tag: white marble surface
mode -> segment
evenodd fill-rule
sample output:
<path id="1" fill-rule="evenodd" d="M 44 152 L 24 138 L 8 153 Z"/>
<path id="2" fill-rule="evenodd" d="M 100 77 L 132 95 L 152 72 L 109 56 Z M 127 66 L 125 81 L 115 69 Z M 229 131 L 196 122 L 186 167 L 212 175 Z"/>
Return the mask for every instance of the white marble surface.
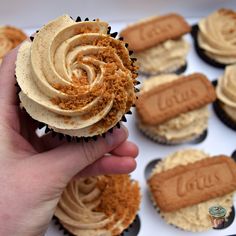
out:
<path id="1" fill-rule="evenodd" d="M 165 223 L 163 219 L 158 215 L 152 205 L 147 193 L 146 181 L 144 175 L 145 166 L 151 161 L 157 158 L 161 158 L 177 150 L 185 148 L 195 148 L 203 150 L 211 155 L 223 154 L 230 155 L 236 148 L 236 131 L 233 131 L 225 126 L 216 116 L 210 105 L 211 117 L 209 121 L 208 135 L 205 141 L 199 144 L 187 144 L 176 146 L 165 146 L 157 144 L 151 140 L 142 135 L 135 125 L 135 113 L 131 116 L 127 115 L 128 121 L 126 124 L 130 134 L 129 139 L 138 144 L 140 152 L 137 161 L 138 162 L 137 169 L 132 174 L 132 178 L 138 180 L 140 184 L 142 193 L 142 201 L 139 214 L 141 221 L 141 228 L 138 236 L 146 236 L 155 235 L 166 236 L 191 236 L 195 235 L 200 236 L 224 236 L 232 234 L 236 234 L 236 219 L 231 226 L 223 230 L 212 230 L 202 233 L 195 233 L 185 232 L 178 229 Z M 192 47 L 187 59 L 188 61 L 188 67 L 185 74 L 196 72 L 201 72 L 207 75 L 207 76 L 211 81 L 219 77 L 223 72 L 223 70 L 214 68 L 208 65 L 198 57 L 193 47 Z M 45 236 L 61 236 L 64 235 L 60 232 L 52 222 Z M 121 22 L 111 22 L 112 32 L 121 30 L 127 23 Z M 192 40 L 190 34 L 185 37 L 190 43 L 192 46 Z M 36 30 L 34 29 L 26 29 L 27 33 L 31 34 Z M 192 24 L 198 20 L 189 18 L 188 19 L 191 24 Z M 235 199 L 235 207 L 236 205 L 236 197 Z"/>

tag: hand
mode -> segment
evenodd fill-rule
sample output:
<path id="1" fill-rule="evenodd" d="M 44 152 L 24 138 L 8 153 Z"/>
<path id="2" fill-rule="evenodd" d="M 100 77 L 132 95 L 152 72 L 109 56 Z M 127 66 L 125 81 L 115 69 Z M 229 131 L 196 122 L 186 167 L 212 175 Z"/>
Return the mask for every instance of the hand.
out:
<path id="1" fill-rule="evenodd" d="M 123 127 L 114 130 L 112 134 L 108 133 L 105 138 L 100 137 L 97 141 L 93 141 L 78 143 L 69 143 L 60 141 L 56 138 L 52 138 L 50 134 L 39 139 L 35 133 L 37 126 L 37 122 L 33 121 L 26 113 L 19 108 L 19 102 L 16 93 L 15 80 L 14 76 L 15 70 L 15 64 L 17 49 L 15 49 L 4 59 L 0 69 L 0 109 L 1 113 L 0 118 L 0 184 L 1 188 L 0 193 L 0 235 L 19 236 L 35 236 L 44 235 L 52 216 L 60 196 L 67 184 L 73 177 L 114 173 L 128 173 L 134 170 L 136 166 L 135 158 L 139 152 L 136 145 L 126 140 L 128 136 L 127 130 Z"/>

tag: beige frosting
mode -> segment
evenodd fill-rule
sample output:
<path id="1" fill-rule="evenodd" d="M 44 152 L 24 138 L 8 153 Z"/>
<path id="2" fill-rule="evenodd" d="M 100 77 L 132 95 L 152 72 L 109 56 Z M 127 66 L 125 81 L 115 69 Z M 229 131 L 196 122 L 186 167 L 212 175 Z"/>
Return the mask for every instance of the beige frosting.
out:
<path id="1" fill-rule="evenodd" d="M 134 86 L 135 82 L 134 67 L 124 43 L 107 35 L 108 23 L 99 21 L 89 22 L 76 22 L 66 15 L 54 20 L 45 25 L 35 36 L 33 42 L 25 42 L 19 50 L 16 65 L 16 71 L 17 81 L 22 91 L 19 94 L 22 105 L 33 118 L 48 125 L 56 131 L 61 133 L 79 137 L 84 136 L 92 136 L 104 133 L 116 124 L 129 109 L 135 100 Z"/>
<path id="2" fill-rule="evenodd" d="M 220 9 L 203 19 L 199 23 L 199 31 L 198 38 L 199 46 L 205 50 L 207 55 L 217 61 L 221 63 L 227 64 L 231 64 L 236 62 L 236 12 L 226 9 Z"/>
<path id="3" fill-rule="evenodd" d="M 186 60 L 187 54 L 189 50 L 189 44 L 185 41 L 183 37 L 179 38 L 181 39 L 175 40 L 168 40 L 165 42 L 156 46 L 140 52 L 134 54 L 134 56 L 138 59 L 137 62 L 138 67 L 139 65 L 139 70 L 144 73 L 155 75 L 153 74 L 168 73 L 173 72 L 182 66 L 186 64 Z"/>
<path id="4" fill-rule="evenodd" d="M 222 107 L 227 114 L 234 120 L 236 121 L 236 65 L 229 65 L 231 66 L 227 66 L 223 75 L 219 78 L 216 90 L 217 98 L 221 101 L 222 105 Z"/>
<path id="5" fill-rule="evenodd" d="M 0 65 L 1 63 L 3 58 L 7 53 L 18 45 L 27 38 L 26 34 L 18 28 L 10 26 L 3 26 L 1 27 L 0 28 Z"/>
<path id="6" fill-rule="evenodd" d="M 140 197 L 139 188 L 137 182 L 131 181 L 128 175 L 118 175 L 114 176 L 103 176 L 86 178 L 82 178 L 78 180 L 71 181 L 63 193 L 56 209 L 55 214 L 66 229 L 75 235 L 82 236 L 109 236 L 118 235 L 132 223 L 136 216 L 139 207 Z"/>
<path id="7" fill-rule="evenodd" d="M 168 224 L 172 224 L 176 226 L 185 230 L 190 231 L 196 232 L 208 230 L 212 228 L 212 225 L 208 215 L 208 210 L 210 206 L 216 205 L 220 205 L 227 209 L 227 213 L 226 218 L 230 214 L 231 208 L 233 204 L 233 192 L 224 196 L 209 200 L 199 204 L 181 209 L 170 213 L 160 212 L 161 215 L 165 220 Z M 210 156 L 203 152 L 203 151 L 191 149 L 185 149 L 187 150 L 178 151 L 168 156 L 156 165 L 152 172 L 152 175 L 162 172 L 175 167 L 179 165 L 186 165 L 203 159 Z"/>
<path id="8" fill-rule="evenodd" d="M 161 141 L 165 142 L 166 141 L 175 143 L 187 141 L 199 136 L 203 133 L 203 131 L 207 129 L 209 116 L 208 107 L 204 105 L 204 107 L 186 113 L 182 113 L 181 115 L 159 125 L 149 125 L 145 123 L 138 117 L 138 125 L 141 130 L 147 135 L 154 139 L 154 140 Z M 179 78 L 179 76 L 172 74 L 162 75 L 154 77 L 148 79 L 143 82 L 143 86 L 140 92 L 150 90 L 154 86 L 158 86 L 164 83 L 170 82 Z"/>

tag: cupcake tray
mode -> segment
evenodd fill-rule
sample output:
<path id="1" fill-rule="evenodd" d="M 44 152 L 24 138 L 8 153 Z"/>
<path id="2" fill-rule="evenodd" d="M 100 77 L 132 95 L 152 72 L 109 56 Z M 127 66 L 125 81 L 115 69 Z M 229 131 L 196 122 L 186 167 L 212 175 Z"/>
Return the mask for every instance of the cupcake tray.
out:
<path id="1" fill-rule="evenodd" d="M 169 154 L 182 149 L 189 148 L 194 148 L 202 150 L 212 156 L 220 154 L 231 155 L 233 152 L 235 158 L 236 142 L 236 132 L 225 125 L 216 115 L 211 104 L 209 108 L 211 115 L 207 132 L 206 137 L 197 143 L 188 143 L 180 145 L 173 145 L 171 146 L 158 144 L 148 138 L 140 132 L 136 126 L 135 109 L 133 107 L 133 115 L 126 116 L 127 120 L 125 124 L 129 130 L 129 140 L 135 142 L 139 147 L 139 155 L 137 159 L 137 168 L 131 175 L 133 179 L 138 180 L 141 188 L 142 198 L 141 207 L 135 222 L 130 229 L 124 232 L 123 236 L 148 236 L 152 235 L 179 236 L 208 236 L 212 235 L 217 236 L 225 236 L 236 235 L 236 220 L 233 213 L 229 220 L 233 222 L 225 229 L 217 230 L 212 229 L 206 232 L 198 233 L 193 233 L 184 231 L 166 223 L 161 217 L 153 206 L 150 199 L 146 182 L 147 177 L 157 160 L 163 158 Z M 212 81 L 222 75 L 225 69 L 216 68 L 207 64 L 199 57 L 194 47 L 194 42 L 190 34 L 185 36 L 187 41 L 191 44 L 191 49 L 187 58 L 187 68 L 184 74 L 188 74 L 196 72 L 202 72 Z M 59 236 L 66 235 L 64 231 L 59 229 L 59 227 L 52 221 L 45 236 Z M 111 24 L 112 28 L 112 32 L 118 32 L 126 26 L 128 22 L 115 22 Z M 191 25 L 195 25 L 198 21 L 198 19 L 187 19 Z M 30 35 L 37 29 L 26 29 L 25 31 Z M 140 82 L 148 78 L 144 76 L 139 77 Z M 236 210 L 236 197 L 234 197 L 234 205 Z"/>

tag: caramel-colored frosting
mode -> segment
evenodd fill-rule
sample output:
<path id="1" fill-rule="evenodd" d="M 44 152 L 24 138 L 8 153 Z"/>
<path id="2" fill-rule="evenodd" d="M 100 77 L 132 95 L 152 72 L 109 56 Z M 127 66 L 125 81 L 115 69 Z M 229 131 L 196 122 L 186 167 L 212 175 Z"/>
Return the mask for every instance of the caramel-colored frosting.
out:
<path id="1" fill-rule="evenodd" d="M 222 102 L 222 106 L 225 111 L 232 119 L 236 121 L 236 65 L 229 65 L 231 66 L 227 66 L 223 75 L 219 78 L 216 90 L 217 98 Z"/>
<path id="2" fill-rule="evenodd" d="M 161 124 L 155 125 L 151 125 L 144 122 L 140 118 L 137 112 L 138 118 L 138 125 L 143 132 L 155 139 L 156 135 L 160 140 L 160 137 L 164 141 L 179 142 L 186 141 L 198 136 L 203 133 L 204 130 L 207 129 L 208 123 L 209 114 L 207 106 L 204 106 L 195 110 L 180 114 L 180 115 L 165 122 Z M 153 88 L 169 82 L 171 82 L 181 77 L 173 74 L 169 74 L 167 75 L 162 75 L 154 77 L 144 81 L 143 86 L 140 92 L 148 92 Z"/>
<path id="3" fill-rule="evenodd" d="M 139 67 L 140 72 L 153 75 L 163 73 L 168 73 L 173 72 L 180 68 L 182 66 L 186 64 L 186 59 L 189 49 L 189 44 L 185 41 L 183 37 L 179 38 L 181 39 L 172 40 L 168 40 L 151 48 L 144 50 L 140 52 L 134 53 L 134 55 L 138 60 L 137 59 L 137 64 Z"/>
<path id="4" fill-rule="evenodd" d="M 219 9 L 207 17 L 203 19 L 199 22 L 199 30 L 198 39 L 200 47 L 204 49 L 207 55 L 216 61 L 221 63 L 228 64 L 236 63 L 236 39 L 235 41 L 236 35 L 236 12 L 228 9 Z"/>
<path id="5" fill-rule="evenodd" d="M 76 22 L 66 15 L 54 20 L 45 25 L 35 36 L 33 42 L 25 42 L 20 49 L 17 59 L 16 68 L 17 81 L 22 91 L 19 94 L 22 105 L 33 118 L 44 123 L 57 132 L 79 137 L 84 136 L 94 136 L 105 132 L 116 125 L 130 108 L 136 99 L 134 89 L 135 79 L 137 75 L 135 72 L 136 68 L 133 64 L 124 42 L 116 39 L 107 34 L 108 26 L 107 22 L 97 21 L 92 21 Z"/>
<path id="6" fill-rule="evenodd" d="M 25 33 L 19 29 L 15 27 L 9 26 L 2 26 L 4 27 L 0 27 L 0 64 L 2 60 L 2 59 L 7 53 L 18 45 L 26 39 L 27 37 Z"/>
<path id="7" fill-rule="evenodd" d="M 67 230 L 75 235 L 82 236 L 107 236 L 120 235 L 134 220 L 138 211 L 140 202 L 140 195 L 138 183 L 134 181 L 131 181 L 128 175 L 116 175 L 112 176 L 103 176 L 86 178 L 82 178 L 78 180 L 71 181 L 63 193 L 55 212 L 56 216 Z"/>
<path id="8" fill-rule="evenodd" d="M 166 220 L 168 224 L 174 225 L 187 231 L 197 232 L 204 231 L 211 229 L 212 225 L 208 215 L 208 209 L 212 206 L 217 204 L 222 206 L 227 209 L 227 214 L 226 218 L 230 213 L 233 202 L 233 194 L 231 193 L 222 197 L 218 197 L 195 205 L 188 207 L 183 208 L 174 212 L 160 212 L 161 216 Z M 187 150 L 178 151 L 168 156 L 156 165 L 157 166 L 153 169 L 151 177 L 157 173 L 168 170 L 180 165 L 186 165 L 190 163 L 193 163 L 197 161 L 202 160 L 209 156 L 209 155 L 202 151 L 193 149 L 185 149 Z"/>

